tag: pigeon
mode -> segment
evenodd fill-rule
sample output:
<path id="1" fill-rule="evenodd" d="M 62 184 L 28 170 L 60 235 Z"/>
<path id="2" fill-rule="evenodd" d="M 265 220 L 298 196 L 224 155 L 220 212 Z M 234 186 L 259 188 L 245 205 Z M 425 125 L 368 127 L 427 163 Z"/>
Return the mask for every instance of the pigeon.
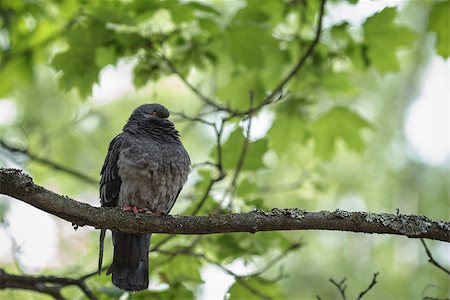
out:
<path id="1" fill-rule="evenodd" d="M 147 213 L 157 215 L 165 215 L 169 213 L 188 177 L 190 170 L 190 157 L 181 142 L 179 133 L 169 119 L 169 111 L 161 104 L 142 104 L 134 110 L 120 133 L 111 142 L 101 171 L 100 192 L 101 207 L 118 207 L 125 211 L 129 211 L 139 217 L 139 213 Z M 112 274 L 112 283 L 118 288 L 129 291 L 138 291 L 147 289 L 149 282 L 149 269 L 148 256 L 151 234 L 130 234 L 112 230 L 112 236 L 114 248 L 113 261 L 106 274 Z M 98 273 L 101 274 L 104 243 L 106 230 L 102 229 L 100 235 L 100 241 Z"/>

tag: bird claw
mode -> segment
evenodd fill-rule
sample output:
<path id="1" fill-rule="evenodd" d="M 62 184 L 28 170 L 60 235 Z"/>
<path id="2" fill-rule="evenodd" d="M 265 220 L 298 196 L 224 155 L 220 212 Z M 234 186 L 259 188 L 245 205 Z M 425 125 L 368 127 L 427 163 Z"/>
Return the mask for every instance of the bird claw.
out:
<path id="1" fill-rule="evenodd" d="M 134 213 L 135 217 L 135 218 L 139 218 L 139 212 L 140 208 L 139 210 L 136 206 L 130 205 L 123 207 L 122 210 L 123 212 L 130 211 Z"/>
<path id="2" fill-rule="evenodd" d="M 154 212 L 151 210 L 147 208 L 143 208 L 138 210 L 140 212 L 146 213 L 145 214 L 157 216 L 163 215 L 163 213 Z"/>
<path id="3" fill-rule="evenodd" d="M 139 218 L 139 213 L 142 213 L 150 215 L 157 216 L 166 215 L 166 213 L 158 212 L 154 212 L 151 210 L 147 208 L 136 208 L 138 207 L 131 205 L 129 205 L 122 208 L 123 213 L 124 212 L 129 211 L 133 212 L 136 218 Z"/>

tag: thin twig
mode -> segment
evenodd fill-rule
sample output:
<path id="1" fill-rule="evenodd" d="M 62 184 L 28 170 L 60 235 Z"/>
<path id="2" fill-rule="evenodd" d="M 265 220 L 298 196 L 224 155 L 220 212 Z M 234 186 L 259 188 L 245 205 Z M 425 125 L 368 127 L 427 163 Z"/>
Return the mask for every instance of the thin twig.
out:
<path id="1" fill-rule="evenodd" d="M 338 289 L 343 300 L 347 300 L 347 296 L 346 295 L 345 290 L 347 286 L 345 283 L 346 279 L 347 278 L 343 278 L 339 283 L 337 282 L 332 278 L 330 278 L 329 281 Z"/>
<path id="2" fill-rule="evenodd" d="M 191 215 L 196 215 L 200 210 L 204 204 L 206 200 L 207 200 L 211 190 L 216 182 L 217 182 L 217 179 L 211 179 L 205 191 L 196 206 L 191 213 Z"/>
<path id="3" fill-rule="evenodd" d="M 28 150 L 16 148 L 5 143 L 4 141 L 0 140 L 0 146 L 13 153 L 20 153 L 27 156 L 31 160 L 45 165 L 57 171 L 61 171 L 87 183 L 94 185 L 98 185 L 99 181 L 79 171 L 70 168 L 45 158 L 41 157 L 29 152 Z"/>
<path id="4" fill-rule="evenodd" d="M 219 172 L 219 174 L 218 178 L 224 179 L 225 175 L 223 168 L 223 164 L 222 147 L 221 140 L 225 124 L 225 119 L 222 119 L 222 120 L 219 127 L 214 127 L 216 135 L 217 156 L 217 163 L 216 165 Z"/>
<path id="5" fill-rule="evenodd" d="M 450 270 L 447 269 L 435 260 L 432 255 L 431 252 L 423 239 L 421 237 L 421 242 L 424 247 L 429 259 L 428 260 L 428 261 L 439 269 L 446 273 L 448 275 L 450 275 Z"/>
<path id="6" fill-rule="evenodd" d="M 168 59 L 165 55 L 161 55 L 162 60 L 167 63 L 168 67 L 170 68 L 172 72 L 176 74 L 189 89 L 199 98 L 205 103 L 211 106 L 216 108 L 216 110 L 221 111 L 229 111 L 229 108 L 226 107 L 219 104 L 215 101 L 204 94 L 192 84 L 188 81 L 186 77 L 182 74 L 181 73 L 172 62 L 172 61 Z"/>
<path id="7" fill-rule="evenodd" d="M 245 116 L 251 113 L 254 113 L 258 111 L 263 107 L 267 105 L 275 102 L 285 97 L 283 90 L 289 81 L 300 71 L 314 51 L 320 39 L 322 31 L 323 19 L 325 8 L 326 0 L 322 0 L 320 7 L 315 35 L 314 39 L 311 42 L 306 50 L 291 70 L 260 103 L 260 104 L 244 111 L 235 110 L 229 107 L 220 104 L 211 98 L 205 95 L 191 83 L 187 79 L 176 67 L 169 58 L 164 55 L 161 55 L 162 60 L 166 62 L 171 71 L 177 75 L 187 87 L 205 103 L 215 108 L 216 111 L 224 111 L 229 113 L 229 118 L 240 116 Z"/>
<path id="8" fill-rule="evenodd" d="M 232 210 L 232 206 L 233 198 L 236 188 L 236 184 L 243 166 L 247 154 L 250 141 L 251 126 L 252 124 L 253 114 L 254 113 L 249 113 L 248 118 L 248 123 L 241 151 L 237 164 L 235 168 L 234 175 L 230 184 L 229 191 L 230 196 L 229 209 Z M 249 95 L 249 111 L 251 112 L 253 107 L 254 99 L 254 92 L 250 90 Z"/>
<path id="9" fill-rule="evenodd" d="M 209 258 L 203 253 L 197 253 L 193 252 L 191 248 L 184 248 L 177 250 L 173 251 L 167 250 L 156 250 L 154 251 L 171 257 L 164 263 L 170 262 L 175 256 L 180 255 L 187 255 L 201 258 L 207 262 L 216 266 L 229 275 L 234 277 L 237 283 L 241 285 L 255 295 L 262 299 L 269 299 L 271 298 L 262 293 L 246 282 L 245 283 L 245 279 L 251 276 L 241 276 L 235 273 L 227 268 L 223 266 L 219 263 Z"/>
<path id="10" fill-rule="evenodd" d="M 360 293 L 357 299 L 358 300 L 362 299 L 362 297 L 374 287 L 377 282 L 376 280 L 378 275 L 379 275 L 379 272 L 377 272 L 373 274 L 372 282 L 370 284 L 365 290 Z"/>
<path id="11" fill-rule="evenodd" d="M 160 247 L 167 243 L 168 242 L 177 235 L 168 235 L 158 243 L 157 244 L 152 246 L 153 247 L 149 250 L 150 252 L 159 251 Z"/>
<path id="12" fill-rule="evenodd" d="M 285 257 L 291 252 L 300 248 L 303 245 L 299 242 L 297 242 L 292 244 L 281 253 L 270 261 L 262 268 L 258 271 L 253 273 L 248 276 L 258 276 L 264 273 L 272 267 L 277 264 Z"/>
<path id="13" fill-rule="evenodd" d="M 203 253 L 198 253 L 193 251 L 193 249 L 197 241 L 187 247 L 172 251 L 168 250 L 160 250 L 162 249 L 155 250 L 155 252 L 167 255 L 171 257 L 169 261 L 177 255 L 187 255 L 201 258 L 207 262 L 216 266 L 221 269 L 225 273 L 234 277 L 237 283 L 241 285 L 250 292 L 262 299 L 270 299 L 270 297 L 262 293 L 246 282 L 245 280 L 251 277 L 256 277 L 261 275 L 273 266 L 281 261 L 281 259 L 287 255 L 290 252 L 299 248 L 302 245 L 299 243 L 294 243 L 287 248 L 279 255 L 269 262 L 258 271 L 252 273 L 244 276 L 236 274 L 236 273 L 225 267 L 220 263 L 210 258 Z M 266 281 L 269 283 L 272 283 L 276 281 Z"/>
<path id="14" fill-rule="evenodd" d="M 271 298 L 249 284 L 245 281 L 248 278 L 252 277 L 252 275 L 245 276 L 241 276 L 235 273 L 227 268 L 223 266 L 219 263 L 207 257 L 204 254 L 200 256 L 206 261 L 216 266 L 226 273 L 234 277 L 236 281 L 236 282 L 249 291 L 260 298 L 266 300 L 270 300 Z"/>
<path id="15" fill-rule="evenodd" d="M 224 179 L 225 175 L 224 171 L 223 170 L 222 155 L 222 151 L 221 138 L 223 132 L 225 120 L 222 120 L 221 124 L 218 129 L 216 125 L 214 128 L 216 133 L 217 153 L 217 159 L 216 166 L 219 172 L 218 176 L 215 178 L 211 179 L 208 186 L 200 200 L 197 205 L 193 210 L 191 213 L 191 215 L 195 216 L 200 210 L 204 204 L 208 197 L 214 185 L 218 182 Z"/>
<path id="16" fill-rule="evenodd" d="M 209 166 L 216 167 L 216 164 L 212 162 L 208 161 L 204 161 L 206 162 L 193 163 L 192 166 L 193 169 L 204 166 Z"/>
<path id="17" fill-rule="evenodd" d="M 347 278 L 343 278 L 340 282 L 336 282 L 333 278 L 328 279 L 338 290 L 341 296 L 342 300 L 347 300 L 346 290 L 347 286 L 345 283 Z M 373 273 L 373 277 L 371 282 L 367 288 L 360 293 L 356 300 L 359 300 L 363 298 L 377 283 L 376 279 L 379 274 L 379 272 Z M 319 299 L 320 298 L 317 294 L 317 298 Z"/>
<path id="18" fill-rule="evenodd" d="M 15 236 L 14 235 L 10 230 L 8 222 L 6 222 L 1 225 L 1 227 L 3 227 L 5 233 L 11 242 L 11 249 L 13 264 L 15 268 L 19 274 L 25 274 L 20 264 L 19 257 L 22 251 L 21 247 L 17 241 Z"/>
<path id="19" fill-rule="evenodd" d="M 180 118 L 183 120 L 202 123 L 209 126 L 215 126 L 215 124 L 199 117 L 200 116 L 192 117 L 187 115 L 183 112 L 173 112 L 171 114 Z"/>
<path id="20" fill-rule="evenodd" d="M 322 0 L 319 12 L 315 36 L 313 40 L 298 61 L 291 70 L 272 91 L 269 95 L 264 98 L 262 102 L 258 105 L 249 110 L 242 112 L 238 112 L 236 111 L 232 113 L 235 116 L 241 116 L 250 114 L 255 112 L 259 110 L 263 107 L 280 99 L 280 97 L 284 97 L 283 94 L 283 89 L 287 84 L 302 68 L 305 64 L 308 59 L 313 53 L 320 39 L 322 31 L 323 21 L 323 16 L 324 16 L 326 0 Z"/>
<path id="21" fill-rule="evenodd" d="M 245 281 L 245 278 L 239 277 L 234 277 L 236 278 L 236 282 L 245 288 L 249 291 L 254 295 L 255 295 L 261 299 L 268 300 L 272 300 L 272 297 L 268 296 L 264 294 L 259 290 L 255 288 L 249 284 Z"/>
<path id="22" fill-rule="evenodd" d="M 97 269 L 96 271 L 88 273 L 80 277 L 79 276 L 79 280 L 83 281 L 95 275 L 98 275 L 99 273 L 99 272 Z M 109 267 L 110 263 L 108 264 L 106 264 L 108 265 L 101 268 L 101 272 L 100 273 L 106 272 Z"/>
<path id="23" fill-rule="evenodd" d="M 433 288 L 439 290 L 443 290 L 442 288 L 436 285 L 430 284 L 429 284 L 423 289 L 422 294 L 422 300 L 450 300 L 450 298 L 448 297 L 443 298 L 433 297 L 427 296 L 425 295 L 430 288 Z"/>

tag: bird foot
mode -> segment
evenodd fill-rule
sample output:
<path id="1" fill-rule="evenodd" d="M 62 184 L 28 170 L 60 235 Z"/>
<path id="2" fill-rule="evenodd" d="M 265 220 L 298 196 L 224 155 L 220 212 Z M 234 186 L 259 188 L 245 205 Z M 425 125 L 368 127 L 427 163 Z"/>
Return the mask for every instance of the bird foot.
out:
<path id="1" fill-rule="evenodd" d="M 142 209 L 138 209 L 136 206 L 132 205 L 129 205 L 122 208 L 122 210 L 123 212 L 130 211 L 134 213 L 135 217 L 135 218 L 139 218 L 139 211 Z"/>
<path id="2" fill-rule="evenodd" d="M 138 210 L 140 212 L 146 213 L 145 214 L 157 216 L 164 215 L 164 213 L 157 212 L 153 212 L 153 211 L 147 208 L 143 208 Z"/>
<path id="3" fill-rule="evenodd" d="M 151 210 L 147 208 L 137 208 L 137 207 L 133 205 L 129 205 L 122 208 L 123 213 L 124 212 L 129 211 L 133 212 L 136 218 L 139 218 L 139 213 L 143 213 L 145 214 L 157 216 L 166 215 L 166 213 L 158 212 L 154 212 Z"/>

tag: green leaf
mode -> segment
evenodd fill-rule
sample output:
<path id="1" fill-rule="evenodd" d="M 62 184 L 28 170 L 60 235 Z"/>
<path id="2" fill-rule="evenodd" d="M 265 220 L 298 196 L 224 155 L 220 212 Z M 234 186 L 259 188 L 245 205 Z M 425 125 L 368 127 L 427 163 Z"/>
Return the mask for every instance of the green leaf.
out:
<path id="1" fill-rule="evenodd" d="M 4 223 L 5 218 L 5 214 L 7 210 L 7 208 L 8 208 L 6 203 L 4 202 L 0 202 L 0 225 Z"/>
<path id="2" fill-rule="evenodd" d="M 321 78 L 320 83 L 322 87 L 328 94 L 332 95 L 343 94 L 347 96 L 353 94 L 355 94 L 358 90 L 358 86 L 356 86 L 352 80 L 351 74 L 346 72 L 331 72 L 331 71 L 324 74 Z"/>
<path id="3" fill-rule="evenodd" d="M 39 43 L 41 43 L 48 39 L 57 32 L 59 28 L 58 28 L 57 24 L 56 24 L 50 20 L 43 20 L 38 24 L 36 29 L 33 32 L 29 39 L 26 41 L 28 45 L 32 46 L 39 47 Z"/>
<path id="4" fill-rule="evenodd" d="M 259 300 L 263 298 L 277 299 L 277 300 L 286 298 L 282 291 L 281 286 L 277 283 L 269 281 L 259 276 L 252 276 L 254 277 L 243 278 L 239 280 L 243 282 L 236 281 L 231 287 L 228 291 L 230 300 L 239 300 L 243 299 L 250 300 Z"/>
<path id="5" fill-rule="evenodd" d="M 169 10 L 171 15 L 171 19 L 176 23 L 189 22 L 195 20 L 197 16 L 202 15 L 204 16 L 207 15 L 214 17 L 220 16 L 220 13 L 211 6 L 196 2 L 184 3 L 180 3 L 176 1 L 167 1 L 165 2 L 160 2 L 159 5 Z"/>
<path id="6" fill-rule="evenodd" d="M 251 181 L 247 178 L 246 178 L 239 183 L 236 189 L 236 195 L 239 197 L 244 198 L 250 196 L 257 191 L 258 187 L 256 183 L 252 181 Z"/>
<path id="7" fill-rule="evenodd" d="M 243 249 L 247 249 L 248 252 L 247 255 L 262 255 L 267 254 L 270 249 L 274 249 L 279 248 L 283 249 L 289 247 L 290 243 L 289 241 L 282 232 L 259 232 L 250 236 L 247 234 L 242 234 L 240 241 L 239 240 L 240 245 Z M 245 235 L 247 236 L 245 239 Z"/>
<path id="8" fill-rule="evenodd" d="M 279 155 L 281 155 L 286 152 L 286 151 L 290 145 L 300 144 L 305 141 L 306 133 L 306 129 L 309 121 L 300 114 L 284 113 L 280 111 L 272 124 L 272 126 L 267 134 L 269 141 L 270 149 L 274 150 Z M 291 107 L 291 112 L 294 111 L 294 107 Z"/>
<path id="9" fill-rule="evenodd" d="M 232 76 L 228 83 L 217 91 L 217 96 L 221 99 L 231 107 L 237 109 L 248 108 L 250 103 L 249 98 L 249 92 L 253 91 L 256 104 L 263 98 L 264 94 L 264 87 L 259 74 L 256 72 L 235 72 Z"/>
<path id="10" fill-rule="evenodd" d="M 348 149 L 360 152 L 364 149 L 365 144 L 361 136 L 361 130 L 365 128 L 371 128 L 371 125 L 359 115 L 343 107 L 335 107 L 322 115 L 310 125 L 310 130 L 315 142 L 315 154 L 322 159 L 330 159 L 335 151 L 336 141 L 340 139 L 344 142 Z"/>
<path id="11" fill-rule="evenodd" d="M 170 12 L 172 20 L 176 23 L 188 22 L 194 20 L 195 18 L 195 13 L 194 9 L 190 6 L 186 5 L 182 5 L 179 3 L 175 1 L 169 1 L 165 3 L 165 4 Z"/>
<path id="12" fill-rule="evenodd" d="M 206 4 L 207 2 L 202 3 L 198 2 L 189 2 L 187 5 L 193 8 L 198 12 L 201 12 L 205 14 L 208 14 L 215 17 L 219 16 L 222 14 L 217 10 L 215 9 L 211 6 Z"/>
<path id="13" fill-rule="evenodd" d="M 17 85 L 17 83 L 28 83 L 32 81 L 33 77 L 32 61 L 33 61 L 32 57 L 30 53 L 26 53 L 26 54 L 19 56 L 13 58 L 0 68 L 0 96 L 6 94 L 11 91 L 11 89 Z"/>
<path id="14" fill-rule="evenodd" d="M 92 85 L 97 82 L 98 78 L 99 68 L 96 62 L 96 48 L 103 36 L 110 34 L 106 29 L 99 24 L 90 24 L 89 26 L 85 25 L 81 25 L 72 30 L 68 34 L 69 49 L 64 52 L 58 54 L 53 58 L 52 65 L 58 70 L 62 71 L 63 73 L 60 79 L 60 84 L 65 90 L 69 90 L 73 88 L 77 89 L 82 97 L 86 97 L 91 93 Z"/>
<path id="15" fill-rule="evenodd" d="M 121 1 L 90 1 L 86 9 L 99 23 L 105 24 L 109 22 L 116 24 L 126 24 L 131 25 L 135 23 L 135 18 L 130 12 L 132 6 Z"/>
<path id="16" fill-rule="evenodd" d="M 197 190 L 203 191 L 204 190 L 207 188 L 212 177 L 211 169 L 203 169 L 199 168 L 197 172 L 201 179 L 196 183 L 195 188 Z"/>
<path id="17" fill-rule="evenodd" d="M 273 53 L 280 50 L 278 49 L 276 40 L 272 36 L 265 26 L 257 26 L 250 24 L 237 23 L 232 25 L 227 32 L 227 36 L 229 43 L 229 51 L 234 62 L 238 65 L 242 65 L 250 69 L 263 69 L 265 65 L 265 53 Z"/>
<path id="18" fill-rule="evenodd" d="M 286 7 L 282 1 L 264 0 L 250 0 L 245 3 L 246 5 L 236 13 L 233 19 L 233 22 L 240 23 L 249 23 L 252 25 L 258 25 L 262 27 L 268 25 L 275 25 L 283 18 L 286 8 Z"/>
<path id="19" fill-rule="evenodd" d="M 97 65 L 100 69 L 110 64 L 115 64 L 117 60 L 117 55 L 114 49 L 110 47 L 99 47 L 97 50 L 95 60 Z"/>
<path id="20" fill-rule="evenodd" d="M 339 24 L 332 27 L 331 28 L 330 32 L 332 37 L 334 41 L 340 44 L 347 45 L 352 39 L 352 38 L 349 32 L 349 27 L 350 27 L 348 22 L 343 22 Z"/>
<path id="21" fill-rule="evenodd" d="M 345 52 L 346 56 L 350 59 L 351 63 L 355 68 L 355 69 L 362 70 L 367 68 L 370 64 L 369 58 L 367 56 L 367 45 L 363 44 L 351 43 L 349 43 L 345 50 Z"/>
<path id="22" fill-rule="evenodd" d="M 259 232 L 252 235 L 248 233 L 231 233 L 227 234 L 211 235 L 202 240 L 202 246 L 206 251 L 208 255 L 213 257 L 222 263 L 227 263 L 239 258 L 248 259 L 256 255 L 266 255 L 270 249 L 287 248 L 290 244 L 289 240 L 280 232 Z"/>
<path id="23" fill-rule="evenodd" d="M 151 55 L 146 55 L 143 57 L 139 58 L 138 62 L 135 66 L 133 70 L 134 79 L 134 83 L 137 87 L 141 87 L 145 85 L 149 80 L 157 80 L 162 74 L 164 69 L 160 61 Z"/>
<path id="24" fill-rule="evenodd" d="M 128 299 L 134 300 L 139 299 L 159 299 L 163 300 L 170 299 L 181 299 L 185 300 L 190 299 L 196 299 L 193 291 L 187 288 L 181 283 L 175 283 L 167 289 L 160 291 L 152 291 L 148 290 L 141 292 L 131 294 Z"/>
<path id="25" fill-rule="evenodd" d="M 165 265 L 158 270 L 162 279 L 166 282 L 170 284 L 182 283 L 201 283 L 202 281 L 199 273 L 201 266 L 200 258 L 192 256 L 184 255 L 177 255 L 170 263 Z"/>
<path id="26" fill-rule="evenodd" d="M 230 170 L 236 168 L 241 155 L 242 150 L 245 139 L 241 128 L 239 127 L 234 131 L 233 131 L 228 139 L 222 146 L 222 154 L 223 166 L 225 170 Z M 261 139 L 249 143 L 247 149 L 244 162 L 242 166 L 242 170 L 255 170 L 259 168 L 263 167 L 262 157 L 266 153 L 268 149 L 267 142 L 265 139 Z M 215 148 L 213 156 L 217 157 L 217 149 Z"/>
<path id="27" fill-rule="evenodd" d="M 380 72 L 397 71 L 399 70 L 399 63 L 396 54 L 398 48 L 410 46 L 415 39 L 415 34 L 407 28 L 394 23 L 396 15 L 396 8 L 387 8 L 367 19 L 363 26 L 365 39 L 368 49 L 368 57 L 370 61 Z"/>
<path id="28" fill-rule="evenodd" d="M 435 32 L 437 36 L 436 47 L 437 53 L 444 58 L 448 58 L 450 54 L 449 43 L 450 43 L 449 36 L 450 35 L 449 30 L 449 13 L 450 9 L 449 4 L 449 0 L 434 4 L 431 10 L 429 17 L 428 31 Z"/>
<path id="29" fill-rule="evenodd" d="M 241 241 L 245 239 L 249 236 L 248 234 L 238 233 L 232 233 L 230 234 L 224 234 L 212 235 L 202 240 L 202 246 L 205 250 L 208 256 L 210 256 L 224 264 L 228 263 L 239 257 L 248 257 L 252 255 L 253 249 L 248 249 L 240 245 Z"/>
<path id="30" fill-rule="evenodd" d="M 221 34 L 221 30 L 222 30 L 216 20 L 212 18 L 206 17 L 199 17 L 198 16 L 197 21 L 201 29 L 206 33 L 214 35 L 218 35 Z"/>
<path id="31" fill-rule="evenodd" d="M 266 203 L 266 202 L 264 199 L 260 198 L 256 198 L 246 201 L 245 200 L 245 205 L 250 209 L 258 209 L 269 210 L 270 208 Z"/>

